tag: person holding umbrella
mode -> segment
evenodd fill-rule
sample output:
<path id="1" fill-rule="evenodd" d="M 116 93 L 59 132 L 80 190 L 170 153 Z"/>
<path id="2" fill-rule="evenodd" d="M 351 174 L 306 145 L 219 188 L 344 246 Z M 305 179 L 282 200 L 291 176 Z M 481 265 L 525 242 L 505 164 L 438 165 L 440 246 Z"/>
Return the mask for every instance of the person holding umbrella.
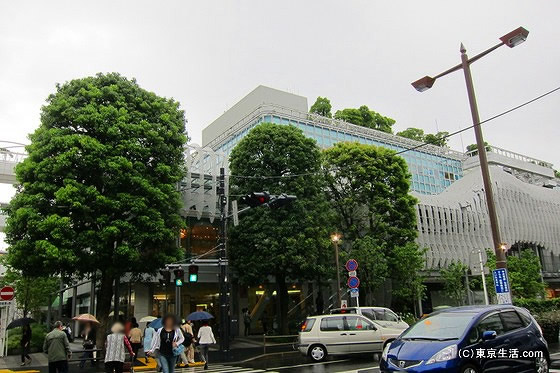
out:
<path id="1" fill-rule="evenodd" d="M 152 322 L 149 322 L 146 327 L 144 331 L 143 343 L 143 347 L 145 354 L 145 359 L 146 365 L 148 362 L 148 353 L 147 353 L 150 349 L 152 345 L 153 335 L 154 335 L 156 331 L 155 330 L 151 325 Z"/>
<path id="2" fill-rule="evenodd" d="M 20 342 L 22 348 L 21 359 L 21 366 L 30 364 L 32 360 L 29 354 L 30 350 L 30 346 L 32 337 L 32 332 L 31 328 L 29 324 L 25 324 L 22 329 L 22 336 Z"/>
<path id="3" fill-rule="evenodd" d="M 93 322 L 86 322 L 84 329 L 81 334 L 83 341 L 82 345 L 84 349 L 84 352 L 81 358 L 79 365 L 80 369 L 84 368 L 86 361 L 89 357 L 91 360 L 91 367 L 95 366 L 95 361 L 92 349 L 93 350 L 95 346 L 96 340 L 96 332 L 94 327 Z"/>

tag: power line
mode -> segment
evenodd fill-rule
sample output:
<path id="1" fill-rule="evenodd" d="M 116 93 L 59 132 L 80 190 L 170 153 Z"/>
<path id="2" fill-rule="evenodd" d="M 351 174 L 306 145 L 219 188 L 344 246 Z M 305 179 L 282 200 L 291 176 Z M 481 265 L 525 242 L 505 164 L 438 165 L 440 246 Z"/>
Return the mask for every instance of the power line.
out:
<path id="1" fill-rule="evenodd" d="M 484 120 L 477 125 L 481 125 L 488 122 L 510 113 L 532 103 L 541 99 L 555 92 L 560 90 L 560 86 L 553 89 L 534 98 L 500 113 Z M 445 139 L 455 135 L 459 134 L 475 127 L 475 124 L 469 126 L 448 134 L 439 138 L 440 139 Z M 433 145 L 429 143 L 422 143 L 422 144 L 400 151 L 396 153 L 397 155 L 423 147 L 427 145 Z"/>

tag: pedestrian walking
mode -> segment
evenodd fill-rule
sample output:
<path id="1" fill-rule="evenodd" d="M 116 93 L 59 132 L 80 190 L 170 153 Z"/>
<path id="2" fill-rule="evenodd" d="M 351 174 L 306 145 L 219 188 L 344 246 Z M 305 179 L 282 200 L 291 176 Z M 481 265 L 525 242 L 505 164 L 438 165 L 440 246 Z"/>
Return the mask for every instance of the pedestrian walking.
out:
<path id="1" fill-rule="evenodd" d="M 187 322 L 185 325 L 185 331 L 192 336 L 190 343 L 186 348 L 187 349 L 186 354 L 188 362 L 189 363 L 195 363 L 195 351 L 194 344 L 195 344 L 197 340 L 194 336 L 193 322 L 191 320 L 187 320 Z"/>
<path id="2" fill-rule="evenodd" d="M 244 308 L 243 313 L 244 327 L 245 325 L 244 332 L 244 336 L 249 336 L 250 334 L 251 316 L 248 308 Z"/>
<path id="3" fill-rule="evenodd" d="M 70 347 L 67 335 L 63 330 L 63 323 L 60 321 L 56 321 L 54 325 L 54 329 L 46 335 L 43 346 L 43 350 L 48 356 L 48 361 L 49 373 L 68 373 L 68 360 L 71 355 Z"/>
<path id="4" fill-rule="evenodd" d="M 215 344 L 216 342 L 213 332 L 211 328 L 208 324 L 208 321 L 204 320 L 198 332 L 198 341 L 202 351 L 202 356 L 204 363 L 205 361 L 204 369 L 207 370 L 209 361 L 208 358 L 208 353 L 210 345 Z"/>
<path id="5" fill-rule="evenodd" d="M 183 343 L 184 349 L 180 356 L 182 361 L 184 365 L 188 365 L 190 363 L 194 363 L 194 349 L 192 345 L 194 337 L 192 327 L 188 321 L 183 320 L 182 322 L 181 329 L 184 339 Z M 192 348 L 192 355 L 189 353 Z"/>
<path id="6" fill-rule="evenodd" d="M 92 349 L 93 350 L 95 346 L 96 340 L 96 331 L 92 323 L 90 322 L 85 324 L 84 329 L 81 334 L 83 339 L 82 346 L 84 350 L 81 360 L 79 364 L 80 369 L 83 369 L 85 365 L 88 358 L 91 359 L 91 366 L 93 367 L 96 365 Z"/>
<path id="7" fill-rule="evenodd" d="M 144 331 L 143 347 L 145 354 L 145 362 L 148 363 L 148 353 L 146 353 L 150 350 L 152 343 L 153 336 L 155 333 L 155 329 L 149 325 L 151 324 L 149 323 L 148 323 Z"/>
<path id="8" fill-rule="evenodd" d="M 32 336 L 32 332 L 31 328 L 29 324 L 24 324 L 22 331 L 22 335 L 20 343 L 22 349 L 21 358 L 21 366 L 30 364 L 32 360 L 29 354 L 30 352 L 31 342 Z"/>
<path id="9" fill-rule="evenodd" d="M 106 348 L 105 357 L 105 373 L 122 373 L 125 359 L 125 347 L 131 356 L 131 360 L 134 361 L 134 353 L 130 343 L 124 332 L 124 328 L 123 324 L 119 322 L 115 322 L 111 329 L 111 333 L 106 337 L 105 350 Z"/>
<path id="10" fill-rule="evenodd" d="M 177 320 L 174 314 L 168 314 L 162 319 L 163 327 L 156 332 L 153 338 L 152 346 L 148 352 L 150 355 L 158 353 L 159 364 L 162 369 L 163 373 L 174 373 L 177 358 L 180 354 L 179 350 L 183 349 L 178 347 L 183 343 L 184 339 L 181 329 L 177 327 Z"/>
<path id="11" fill-rule="evenodd" d="M 137 323 L 134 318 L 134 322 L 132 324 L 132 328 L 130 331 L 128 336 L 135 356 L 136 357 L 138 356 L 138 352 L 140 348 L 142 345 L 142 332 L 139 327 L 138 323 Z M 134 364 L 134 359 L 133 362 Z"/>

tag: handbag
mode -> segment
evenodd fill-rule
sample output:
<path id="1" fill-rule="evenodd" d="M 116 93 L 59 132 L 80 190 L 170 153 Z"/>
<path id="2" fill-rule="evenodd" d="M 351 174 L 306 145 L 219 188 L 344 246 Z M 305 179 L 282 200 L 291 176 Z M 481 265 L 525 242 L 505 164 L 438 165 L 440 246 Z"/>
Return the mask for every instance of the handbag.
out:
<path id="1" fill-rule="evenodd" d="M 178 356 L 182 354 L 185 350 L 185 349 L 184 345 L 181 344 L 176 347 L 173 348 L 173 354 L 174 356 Z"/>

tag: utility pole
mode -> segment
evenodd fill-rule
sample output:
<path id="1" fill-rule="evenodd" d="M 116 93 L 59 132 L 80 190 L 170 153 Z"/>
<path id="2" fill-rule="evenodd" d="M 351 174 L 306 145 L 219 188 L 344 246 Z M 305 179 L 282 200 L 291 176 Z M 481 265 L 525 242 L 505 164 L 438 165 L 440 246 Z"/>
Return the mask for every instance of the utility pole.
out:
<path id="1" fill-rule="evenodd" d="M 229 301 L 228 296 L 229 290 L 227 274 L 227 267 L 226 263 L 227 259 L 227 213 L 226 209 L 227 205 L 227 198 L 225 188 L 225 169 L 221 166 L 218 192 L 220 207 L 220 236 L 219 265 L 220 273 L 219 277 L 220 297 L 220 351 L 224 353 L 229 350 Z"/>

